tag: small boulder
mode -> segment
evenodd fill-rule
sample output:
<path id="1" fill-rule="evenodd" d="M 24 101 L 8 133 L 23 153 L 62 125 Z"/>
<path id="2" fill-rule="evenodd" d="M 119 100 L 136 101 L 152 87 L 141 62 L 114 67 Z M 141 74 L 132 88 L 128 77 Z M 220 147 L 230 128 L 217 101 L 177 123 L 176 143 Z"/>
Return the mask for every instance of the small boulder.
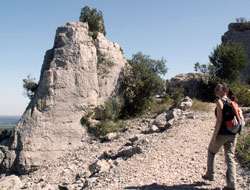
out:
<path id="1" fill-rule="evenodd" d="M 19 190 L 21 189 L 23 185 L 21 181 L 18 176 L 12 175 L 10 176 L 5 177 L 1 179 L 0 180 L 0 189 L 3 190 Z"/>
<path id="2" fill-rule="evenodd" d="M 182 110 L 181 109 L 177 109 L 176 108 L 169 110 L 167 113 L 166 118 L 168 122 L 169 120 L 173 119 L 177 120 L 180 115 L 182 114 Z"/>
<path id="3" fill-rule="evenodd" d="M 166 127 L 165 126 L 167 122 L 166 118 L 167 114 L 168 113 L 164 112 L 160 114 L 156 117 L 156 118 L 153 123 L 155 125 L 159 128 L 161 129 Z"/>
<path id="4" fill-rule="evenodd" d="M 193 103 L 192 99 L 187 96 L 186 96 L 180 106 L 181 106 L 181 109 L 186 110 L 187 108 L 192 106 L 193 104 Z"/>
<path id="5" fill-rule="evenodd" d="M 143 135 L 141 134 L 137 134 L 129 138 L 129 141 L 133 144 L 135 143 L 133 142 L 140 140 L 138 139 L 142 138 Z"/>
<path id="6" fill-rule="evenodd" d="M 155 125 L 151 125 L 149 129 L 149 133 L 159 132 L 157 131 L 159 131 L 159 128 Z"/>
<path id="7" fill-rule="evenodd" d="M 166 125 L 166 129 L 167 128 L 171 127 L 174 123 L 175 119 L 173 119 L 175 118 L 168 120 Z"/>
<path id="8" fill-rule="evenodd" d="M 104 156 L 109 159 L 113 159 L 114 160 L 120 157 L 126 160 L 126 159 L 130 158 L 135 154 L 141 153 L 142 151 L 141 147 L 137 145 L 132 145 L 134 146 L 124 146 L 120 147 L 118 150 L 112 150 L 106 151 L 104 152 Z"/>
<path id="9" fill-rule="evenodd" d="M 109 141 L 111 141 L 118 137 L 118 134 L 113 132 L 109 133 L 108 134 L 104 136 L 104 140 Z"/>
<path id="10" fill-rule="evenodd" d="M 89 169 L 91 173 L 91 176 L 95 176 L 99 173 L 107 171 L 110 169 L 110 164 L 105 160 L 99 160 L 89 166 Z"/>

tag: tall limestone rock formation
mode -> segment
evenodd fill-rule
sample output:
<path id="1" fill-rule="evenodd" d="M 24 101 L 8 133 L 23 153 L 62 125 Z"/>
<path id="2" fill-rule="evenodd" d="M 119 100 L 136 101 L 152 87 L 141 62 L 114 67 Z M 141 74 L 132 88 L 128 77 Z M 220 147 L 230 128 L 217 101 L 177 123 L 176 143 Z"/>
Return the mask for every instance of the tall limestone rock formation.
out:
<path id="1" fill-rule="evenodd" d="M 74 149 L 81 144 L 81 140 L 86 134 L 85 130 L 80 124 L 81 117 L 89 110 L 101 104 L 110 97 L 114 97 L 118 94 L 119 79 L 122 69 L 127 64 L 119 44 L 108 41 L 100 32 L 94 41 L 88 34 L 88 26 L 86 23 L 78 22 L 76 23 L 67 23 L 67 25 L 58 28 L 56 33 L 54 47 L 46 52 L 45 59 L 42 66 L 40 79 L 36 93 L 27 108 L 16 128 L 14 135 L 14 139 L 8 148 L 0 146 L 0 169 L 7 171 L 11 169 L 15 170 L 21 174 L 29 172 L 61 156 L 63 151 Z"/>
<path id="2" fill-rule="evenodd" d="M 249 83 L 250 85 L 250 23 L 248 22 L 244 23 L 233 23 L 229 24 L 228 29 L 228 30 L 222 37 L 222 41 L 223 43 L 230 42 L 231 44 L 242 43 L 245 51 L 248 58 L 249 63 L 247 67 L 248 68 L 243 69 L 241 72 L 242 81 L 245 83 Z"/>

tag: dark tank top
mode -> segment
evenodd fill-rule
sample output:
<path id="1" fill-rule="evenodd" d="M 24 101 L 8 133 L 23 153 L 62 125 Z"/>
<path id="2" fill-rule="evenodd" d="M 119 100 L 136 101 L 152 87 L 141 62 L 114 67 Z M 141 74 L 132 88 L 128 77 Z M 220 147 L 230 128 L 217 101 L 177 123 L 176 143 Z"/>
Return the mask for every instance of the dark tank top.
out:
<path id="1" fill-rule="evenodd" d="M 226 120 L 225 122 L 223 115 L 224 117 L 224 110 L 222 110 L 222 122 L 219 130 L 218 135 L 236 135 L 236 134 L 231 132 L 227 130 L 226 124 Z M 215 115 L 217 118 L 217 108 L 215 108 Z M 227 101 L 223 99 L 221 99 L 223 103 L 224 106 L 224 101 Z"/>

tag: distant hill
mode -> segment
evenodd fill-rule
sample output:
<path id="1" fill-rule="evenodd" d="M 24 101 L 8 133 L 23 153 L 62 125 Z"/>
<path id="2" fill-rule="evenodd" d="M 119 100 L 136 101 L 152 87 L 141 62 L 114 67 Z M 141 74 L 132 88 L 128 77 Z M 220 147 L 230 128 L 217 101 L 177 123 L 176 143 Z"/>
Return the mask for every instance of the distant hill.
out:
<path id="1" fill-rule="evenodd" d="M 15 126 L 21 117 L 22 116 L 12 116 L 0 115 L 0 127 L 9 126 Z"/>

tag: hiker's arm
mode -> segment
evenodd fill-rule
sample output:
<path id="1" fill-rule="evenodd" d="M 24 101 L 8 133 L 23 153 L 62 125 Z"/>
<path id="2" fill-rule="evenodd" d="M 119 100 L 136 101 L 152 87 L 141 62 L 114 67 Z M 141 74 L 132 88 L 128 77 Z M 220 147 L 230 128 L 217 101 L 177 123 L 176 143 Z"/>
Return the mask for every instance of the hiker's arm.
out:
<path id="1" fill-rule="evenodd" d="M 215 143 L 216 139 L 216 138 L 220 129 L 220 128 L 222 121 L 222 116 L 223 104 L 221 100 L 219 99 L 217 102 L 217 110 L 216 108 L 217 112 L 217 116 L 216 121 L 215 128 L 213 136 L 213 140 Z"/>

